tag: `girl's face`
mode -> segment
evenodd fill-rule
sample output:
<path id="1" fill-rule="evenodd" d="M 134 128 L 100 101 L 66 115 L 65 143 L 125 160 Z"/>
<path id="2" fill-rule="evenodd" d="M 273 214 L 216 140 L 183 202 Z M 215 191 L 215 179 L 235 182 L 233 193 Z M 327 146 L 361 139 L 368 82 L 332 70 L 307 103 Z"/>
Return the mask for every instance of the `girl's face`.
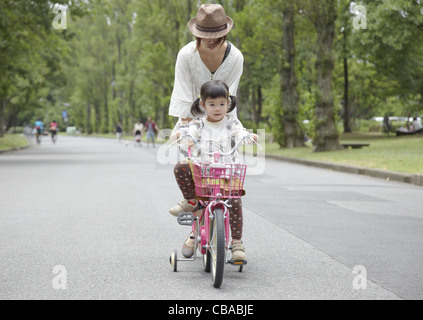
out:
<path id="1" fill-rule="evenodd" d="M 201 101 L 201 104 L 205 110 L 206 114 L 207 114 L 206 119 L 211 122 L 217 122 L 223 119 L 226 114 L 228 109 L 229 99 L 225 97 L 220 97 L 216 98 L 207 98 L 205 102 Z"/>

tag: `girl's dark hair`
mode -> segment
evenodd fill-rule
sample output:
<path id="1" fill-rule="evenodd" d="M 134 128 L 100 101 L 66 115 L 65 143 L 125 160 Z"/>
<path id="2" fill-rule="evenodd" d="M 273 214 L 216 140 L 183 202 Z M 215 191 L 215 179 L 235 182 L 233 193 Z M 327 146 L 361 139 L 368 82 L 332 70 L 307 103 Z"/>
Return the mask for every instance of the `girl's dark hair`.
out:
<path id="1" fill-rule="evenodd" d="M 200 97 L 195 100 L 191 107 L 191 112 L 195 117 L 204 116 L 205 110 L 201 107 L 200 100 L 204 102 L 209 98 L 216 99 L 214 98 L 225 97 L 226 99 L 230 98 L 231 102 L 228 108 L 227 112 L 230 112 L 234 110 L 236 106 L 236 100 L 235 96 L 229 94 L 229 87 L 223 81 L 217 80 L 212 80 L 203 84 L 201 88 Z"/>

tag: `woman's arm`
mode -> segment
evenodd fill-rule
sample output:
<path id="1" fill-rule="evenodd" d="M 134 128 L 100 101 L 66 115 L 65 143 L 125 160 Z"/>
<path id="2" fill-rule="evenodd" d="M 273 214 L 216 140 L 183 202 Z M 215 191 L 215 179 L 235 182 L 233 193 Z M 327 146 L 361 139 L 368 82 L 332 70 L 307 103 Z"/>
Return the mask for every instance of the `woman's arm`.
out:
<path id="1" fill-rule="evenodd" d="M 171 98 L 169 109 L 169 115 L 182 118 L 184 119 L 191 118 L 191 106 L 194 100 L 193 97 L 196 95 L 192 92 L 194 87 L 192 83 L 192 78 L 189 63 L 189 57 L 187 56 L 189 53 L 184 47 L 178 54 L 175 67 L 175 75 L 174 86 Z"/>

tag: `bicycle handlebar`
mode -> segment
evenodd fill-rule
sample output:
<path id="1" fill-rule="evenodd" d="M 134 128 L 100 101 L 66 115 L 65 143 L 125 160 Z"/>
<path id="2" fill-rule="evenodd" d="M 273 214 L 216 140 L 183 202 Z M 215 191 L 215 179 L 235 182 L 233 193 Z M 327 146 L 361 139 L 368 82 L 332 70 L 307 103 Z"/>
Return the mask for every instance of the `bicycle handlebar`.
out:
<path id="1" fill-rule="evenodd" d="M 237 139 L 237 141 L 233 148 L 229 152 L 225 153 L 220 153 L 220 157 L 228 156 L 233 154 L 238 148 L 241 143 L 247 140 L 254 142 L 262 151 L 262 147 L 252 138 L 250 133 L 246 134 L 242 139 Z M 180 141 L 185 138 L 188 138 L 192 140 L 197 146 L 201 143 L 188 132 L 188 126 L 181 126 L 180 132 L 181 134 L 179 138 L 169 145 L 169 148 L 174 144 L 179 142 Z M 203 152 L 210 156 L 214 156 L 214 152 Z"/>

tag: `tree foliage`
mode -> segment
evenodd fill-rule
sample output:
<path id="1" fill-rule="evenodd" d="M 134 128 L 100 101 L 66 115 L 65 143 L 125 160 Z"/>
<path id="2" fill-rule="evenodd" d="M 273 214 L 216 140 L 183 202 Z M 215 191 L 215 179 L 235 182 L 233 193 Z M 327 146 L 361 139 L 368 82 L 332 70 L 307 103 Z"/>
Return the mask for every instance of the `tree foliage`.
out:
<path id="1" fill-rule="evenodd" d="M 338 149 L 339 130 L 350 131 L 357 120 L 387 113 L 394 115 L 404 115 L 423 112 L 423 9 L 421 0 L 348 1 L 344 0 L 311 1 L 307 0 L 288 1 L 268 0 L 229 0 L 225 1 L 206 1 L 221 3 L 235 24 L 227 38 L 244 53 L 244 70 L 238 93 L 239 116 L 246 126 L 254 129 L 265 128 L 281 146 L 300 146 L 303 132 L 313 139 L 315 152 Z M 174 67 L 178 50 L 189 41 L 194 40 L 187 27 L 187 22 L 194 16 L 202 2 L 193 0 L 125 0 L 55 1 L 67 7 L 67 28 L 63 31 L 52 27 L 54 2 L 39 0 L 5 0 L 0 2 L 0 137 L 4 128 L 31 123 L 38 117 L 46 122 L 55 119 L 61 121 L 61 126 L 74 125 L 84 132 L 112 132 L 117 122 L 121 122 L 128 133 L 137 120 L 145 121 L 149 115 L 156 120 L 161 128 L 172 127 L 175 120 L 167 114 L 174 78 Z M 353 27 L 358 20 L 365 23 L 366 29 Z M 68 123 L 60 117 L 63 110 L 69 113 Z M 364 13 L 356 8 L 365 8 Z"/>

